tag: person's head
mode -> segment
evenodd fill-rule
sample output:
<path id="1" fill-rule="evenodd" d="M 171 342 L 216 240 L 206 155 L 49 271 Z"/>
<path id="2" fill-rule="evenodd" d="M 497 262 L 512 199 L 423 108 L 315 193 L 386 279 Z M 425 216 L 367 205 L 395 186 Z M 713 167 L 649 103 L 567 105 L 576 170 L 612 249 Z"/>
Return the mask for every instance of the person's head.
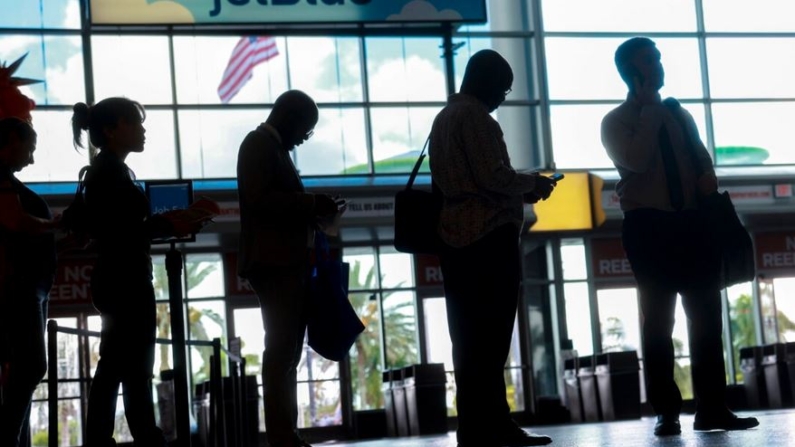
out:
<path id="1" fill-rule="evenodd" d="M 36 148 L 37 138 L 37 134 L 33 128 L 29 123 L 18 118 L 11 117 L 0 120 L 0 161 L 15 173 L 27 166 L 34 163 L 34 159 L 33 154 Z"/>
<path id="2" fill-rule="evenodd" d="M 97 148 L 114 152 L 123 157 L 132 152 L 140 152 L 144 151 L 145 130 L 142 124 L 145 119 L 145 112 L 143 106 L 138 102 L 122 97 L 112 97 L 103 100 L 92 106 L 82 103 L 75 104 L 73 108 L 72 127 L 75 147 L 84 147 L 81 136 L 83 130 L 87 130 L 91 143 Z"/>
<path id="3" fill-rule="evenodd" d="M 318 107 L 312 98 L 300 90 L 289 90 L 278 97 L 266 122 L 276 128 L 279 133 L 285 148 L 291 150 L 300 145 L 311 137 L 319 118 Z"/>
<path id="4" fill-rule="evenodd" d="M 505 100 L 507 95 L 510 91 L 513 81 L 513 72 L 508 62 L 496 51 L 486 49 L 476 52 L 469 60 L 466 67 L 460 92 L 466 94 L 474 96 L 487 106 L 490 112 L 496 110 Z"/>
<path id="5" fill-rule="evenodd" d="M 657 48 L 655 42 L 648 38 L 644 37 L 633 37 L 620 45 L 616 51 L 614 60 L 619 73 L 622 79 L 627 85 L 630 91 L 634 91 L 635 85 L 635 77 L 641 85 L 647 80 L 657 83 L 655 86 L 658 91 L 664 84 L 664 71 L 661 62 L 661 53 Z"/>

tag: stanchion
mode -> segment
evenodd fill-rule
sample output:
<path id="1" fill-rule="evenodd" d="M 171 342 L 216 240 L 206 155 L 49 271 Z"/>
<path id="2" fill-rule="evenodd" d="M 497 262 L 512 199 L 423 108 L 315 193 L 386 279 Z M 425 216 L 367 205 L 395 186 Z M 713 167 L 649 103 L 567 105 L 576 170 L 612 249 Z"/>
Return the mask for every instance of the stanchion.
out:
<path id="1" fill-rule="evenodd" d="M 177 444 L 181 447 L 190 447 L 191 443 L 190 434 L 190 408 L 188 383 L 185 324 L 182 287 L 182 278 L 183 260 L 181 252 L 177 250 L 173 240 L 166 255 L 166 265 L 169 287 L 169 296 L 173 350 L 174 376 L 174 393 L 176 416 Z"/>
<path id="2" fill-rule="evenodd" d="M 58 326 L 57 322 L 53 320 L 49 320 L 47 327 L 48 333 L 48 344 L 47 348 L 48 354 L 48 417 L 49 424 L 48 431 L 48 447 L 58 447 L 58 398 L 58 373 L 57 340 Z"/>

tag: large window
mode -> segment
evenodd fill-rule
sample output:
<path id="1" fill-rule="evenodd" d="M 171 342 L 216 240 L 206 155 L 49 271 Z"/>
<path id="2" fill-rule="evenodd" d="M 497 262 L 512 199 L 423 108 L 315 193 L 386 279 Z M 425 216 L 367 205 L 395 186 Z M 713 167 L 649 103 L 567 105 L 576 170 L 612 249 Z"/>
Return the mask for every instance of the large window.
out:
<path id="1" fill-rule="evenodd" d="M 660 94 L 685 100 L 683 106 L 691 112 L 699 125 L 700 135 L 719 166 L 774 164 L 791 164 L 795 161 L 788 145 L 793 138 L 790 122 L 795 118 L 795 90 L 789 81 L 795 73 L 795 65 L 791 58 L 778 56 L 793 53 L 795 42 L 789 34 L 794 27 L 784 18 L 795 12 L 795 6 L 785 1 L 766 1 L 751 8 L 739 1 L 708 1 L 680 0 L 664 2 L 637 2 L 629 0 L 614 0 L 596 3 L 585 0 L 542 1 L 546 56 L 545 64 L 549 87 L 551 136 L 554 158 L 558 168 L 612 168 L 599 137 L 601 118 L 626 97 L 626 87 L 620 79 L 613 62 L 614 49 L 623 41 L 635 35 L 650 35 L 660 49 L 665 70 L 665 85 Z"/>

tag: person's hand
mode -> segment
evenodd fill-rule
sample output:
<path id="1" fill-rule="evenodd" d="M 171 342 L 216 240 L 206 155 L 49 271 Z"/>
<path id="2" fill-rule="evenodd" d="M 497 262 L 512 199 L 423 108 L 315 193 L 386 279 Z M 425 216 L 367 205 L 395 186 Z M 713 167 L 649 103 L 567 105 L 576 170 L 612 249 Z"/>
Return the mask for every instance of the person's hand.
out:
<path id="1" fill-rule="evenodd" d="M 532 192 L 527 193 L 523 194 L 523 203 L 528 204 L 534 204 L 540 201 L 541 199 L 539 196 Z"/>
<path id="2" fill-rule="evenodd" d="M 697 181 L 697 191 L 701 197 L 706 197 L 713 193 L 717 191 L 718 187 L 718 183 L 717 178 L 714 171 L 710 171 L 703 174 Z"/>
<path id="3" fill-rule="evenodd" d="M 326 194 L 315 194 L 314 198 L 315 200 L 315 205 L 314 209 L 317 216 L 332 216 L 338 212 L 338 206 L 336 201 L 330 196 Z"/>
<path id="4" fill-rule="evenodd" d="M 554 189 L 556 184 L 553 180 L 546 176 L 542 175 L 536 175 L 536 182 L 534 190 L 524 195 L 530 194 L 536 196 L 538 199 L 535 201 L 542 200 L 546 200 L 551 194 Z"/>
<path id="5" fill-rule="evenodd" d="M 337 206 L 337 213 L 341 215 L 342 214 L 347 210 L 347 200 L 337 195 L 333 198 Z"/>
<path id="6" fill-rule="evenodd" d="M 634 90 L 636 99 L 643 105 L 654 104 L 661 104 L 662 101 L 659 92 L 660 84 L 660 80 L 655 77 L 646 78 L 642 83 L 637 76 L 633 77 Z"/>
<path id="7" fill-rule="evenodd" d="M 184 218 L 184 210 L 172 210 L 161 214 L 161 216 L 168 220 L 171 225 L 173 234 L 171 236 L 182 237 L 198 233 L 204 225 L 205 222 L 201 221 L 189 221 Z"/>

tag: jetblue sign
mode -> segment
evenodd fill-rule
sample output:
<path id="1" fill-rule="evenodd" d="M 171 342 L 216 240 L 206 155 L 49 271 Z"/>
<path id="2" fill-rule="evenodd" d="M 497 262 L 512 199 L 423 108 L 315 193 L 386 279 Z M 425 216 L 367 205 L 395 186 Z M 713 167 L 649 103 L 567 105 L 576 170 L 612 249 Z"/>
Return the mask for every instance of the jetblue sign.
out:
<path id="1" fill-rule="evenodd" d="M 92 23 L 111 25 L 180 24 L 248 24 L 259 23 L 263 24 L 292 23 L 296 24 L 327 23 L 375 23 L 458 22 L 481 23 L 487 21 L 485 0 L 90 0 Z"/>

